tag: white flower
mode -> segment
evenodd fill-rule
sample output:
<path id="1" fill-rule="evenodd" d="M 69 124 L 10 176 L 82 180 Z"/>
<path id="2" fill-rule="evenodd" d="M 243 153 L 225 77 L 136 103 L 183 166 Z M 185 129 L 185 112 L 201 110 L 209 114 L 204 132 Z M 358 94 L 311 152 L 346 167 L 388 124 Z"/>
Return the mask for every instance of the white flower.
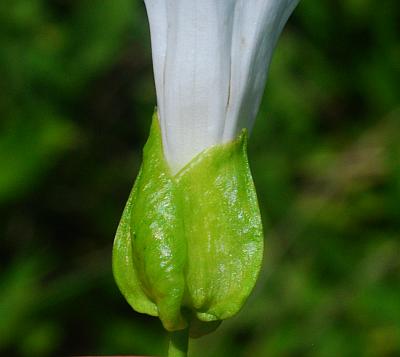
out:
<path id="1" fill-rule="evenodd" d="M 195 156 L 208 147 L 232 140 L 244 128 L 251 130 L 263 94 L 268 68 L 276 42 L 288 18 L 300 0 L 145 0 L 150 25 L 154 70 L 159 114 L 163 140 L 164 152 L 172 172 L 176 173 Z"/>

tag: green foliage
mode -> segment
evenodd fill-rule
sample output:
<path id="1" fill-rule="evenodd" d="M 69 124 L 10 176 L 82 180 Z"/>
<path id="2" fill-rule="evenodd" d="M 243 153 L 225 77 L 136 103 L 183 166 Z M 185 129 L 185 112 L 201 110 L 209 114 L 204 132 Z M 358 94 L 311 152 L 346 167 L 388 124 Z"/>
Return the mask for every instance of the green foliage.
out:
<path id="1" fill-rule="evenodd" d="M 263 269 L 255 290 L 237 317 L 223 323 L 215 333 L 195 341 L 190 348 L 193 356 L 264 356 L 362 356 L 379 357 L 400 355 L 400 268 L 399 264 L 400 200 L 400 71 L 399 22 L 400 4 L 398 0 L 301 1 L 280 40 L 272 65 L 264 101 L 249 143 L 249 158 L 265 225 L 266 249 Z M 158 320 L 134 313 L 118 292 L 111 273 L 112 239 L 133 180 L 137 175 L 155 101 L 147 21 L 142 1 L 15 0 L 0 2 L 0 235 L 1 242 L 0 295 L 0 354 L 7 356 L 35 356 L 121 354 L 161 355 L 167 348 L 164 330 Z"/>

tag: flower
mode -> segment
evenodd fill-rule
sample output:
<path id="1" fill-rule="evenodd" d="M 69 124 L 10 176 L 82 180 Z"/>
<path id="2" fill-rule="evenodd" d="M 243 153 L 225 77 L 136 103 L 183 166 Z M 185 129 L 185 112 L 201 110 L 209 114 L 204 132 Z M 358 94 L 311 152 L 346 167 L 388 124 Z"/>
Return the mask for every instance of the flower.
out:
<path id="1" fill-rule="evenodd" d="M 234 140 L 242 129 L 246 128 L 250 131 L 259 108 L 266 80 L 268 67 L 278 38 L 288 18 L 300 0 L 145 0 L 150 26 L 153 59 L 157 98 L 164 153 L 171 170 L 175 174 L 197 155 L 209 147 Z"/>
<path id="2" fill-rule="evenodd" d="M 284 24 L 299 0 L 145 0 L 150 22 L 158 111 L 154 116 L 149 138 L 144 148 L 141 168 L 124 210 L 114 241 L 113 256 L 113 271 L 116 282 L 128 302 L 136 311 L 159 317 L 167 331 L 188 330 L 193 338 L 212 332 L 224 320 L 238 313 L 255 285 L 262 264 L 264 235 L 257 197 L 247 158 L 247 133 L 251 128 L 259 106 L 273 49 Z"/>

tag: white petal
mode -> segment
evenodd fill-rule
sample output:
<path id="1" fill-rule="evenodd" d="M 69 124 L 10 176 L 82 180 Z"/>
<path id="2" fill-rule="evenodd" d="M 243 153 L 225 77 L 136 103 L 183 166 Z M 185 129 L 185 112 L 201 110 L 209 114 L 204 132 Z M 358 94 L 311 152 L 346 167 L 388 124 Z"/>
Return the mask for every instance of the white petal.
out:
<path id="1" fill-rule="evenodd" d="M 238 0 L 235 9 L 232 49 L 231 91 L 226 123 L 224 131 L 224 141 L 232 140 L 242 128 L 251 129 L 261 101 L 265 85 L 268 69 L 275 46 L 281 32 L 288 18 L 300 0 Z"/>
<path id="2" fill-rule="evenodd" d="M 159 115 L 163 116 L 162 110 L 164 106 L 163 102 L 164 92 L 164 78 L 165 60 L 167 48 L 167 6 L 165 0 L 145 0 L 146 8 L 149 20 L 151 39 L 153 63 L 153 68 L 155 80 Z"/>
<path id="3" fill-rule="evenodd" d="M 168 162 L 175 173 L 197 154 L 205 149 L 222 141 L 227 103 L 229 96 L 231 41 L 235 0 L 167 0 L 168 33 L 166 62 L 165 69 L 164 114 L 161 118 L 166 135 L 164 147 Z"/>

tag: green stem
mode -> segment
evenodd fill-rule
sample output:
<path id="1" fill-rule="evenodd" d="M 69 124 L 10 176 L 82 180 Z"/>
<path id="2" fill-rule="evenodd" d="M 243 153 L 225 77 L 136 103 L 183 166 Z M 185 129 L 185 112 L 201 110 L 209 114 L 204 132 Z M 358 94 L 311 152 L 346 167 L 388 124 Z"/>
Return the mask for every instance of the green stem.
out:
<path id="1" fill-rule="evenodd" d="M 184 329 L 184 330 L 175 331 L 170 334 L 170 339 L 169 346 L 168 357 L 187 357 L 188 349 L 188 342 L 189 340 L 188 329 Z"/>

